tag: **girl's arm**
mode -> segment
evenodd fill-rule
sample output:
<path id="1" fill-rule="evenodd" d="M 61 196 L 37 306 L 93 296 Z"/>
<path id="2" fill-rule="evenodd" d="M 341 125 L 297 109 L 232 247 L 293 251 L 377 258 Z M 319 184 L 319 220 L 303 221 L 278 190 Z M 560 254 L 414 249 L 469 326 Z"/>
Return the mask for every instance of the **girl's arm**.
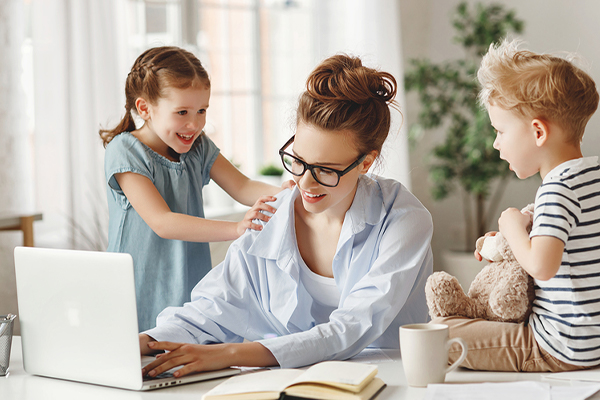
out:
<path id="1" fill-rule="evenodd" d="M 564 247 L 563 241 L 553 236 L 535 236 L 530 239 L 526 228 L 530 221 L 530 217 L 523 214 L 516 208 L 509 208 L 502 213 L 498 222 L 500 230 L 508 242 L 517 260 L 521 265 L 533 278 L 546 281 L 554 277 L 560 268 Z"/>
<path id="2" fill-rule="evenodd" d="M 156 360 L 145 366 L 141 373 L 152 377 L 180 365 L 185 365 L 174 373 L 175 378 L 194 372 L 216 370 L 234 366 L 265 367 L 278 365 L 277 361 L 273 355 L 268 349 L 258 342 L 230 343 L 204 345 L 168 342 L 158 342 L 150 340 L 145 343 L 153 351 L 164 350 L 168 352 L 159 356 Z M 140 337 L 145 336 L 149 338 L 148 335 L 141 334 Z"/>
<path id="3" fill-rule="evenodd" d="M 219 154 L 216 159 L 211 169 L 210 174 L 211 179 L 215 181 L 220 187 L 239 203 L 249 206 L 253 205 L 261 196 L 268 195 L 272 196 L 280 192 L 282 188 L 267 184 L 263 182 L 252 180 L 242 173 L 221 154 Z M 287 181 L 283 186 L 283 188 L 291 186 Z"/>
<path id="4" fill-rule="evenodd" d="M 247 228 L 261 230 L 261 226 L 252 222 L 253 218 L 268 221 L 269 217 L 259 210 L 263 210 L 274 213 L 276 209 L 264 203 L 275 199 L 269 196 L 262 197 L 247 213 L 243 221 L 237 222 L 210 220 L 184 214 L 172 212 L 167 204 L 152 182 L 146 176 L 130 172 L 115 174 L 116 179 L 123 192 L 136 211 L 154 232 L 162 238 L 168 239 L 199 242 L 227 241 L 238 238 Z"/>

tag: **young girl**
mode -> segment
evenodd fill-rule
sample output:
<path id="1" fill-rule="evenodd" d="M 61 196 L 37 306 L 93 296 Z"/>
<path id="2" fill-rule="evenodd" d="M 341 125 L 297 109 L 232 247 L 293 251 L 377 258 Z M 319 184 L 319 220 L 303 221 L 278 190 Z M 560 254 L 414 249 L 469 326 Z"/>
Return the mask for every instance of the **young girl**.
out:
<path id="1" fill-rule="evenodd" d="M 278 195 L 276 213 L 262 231 L 248 231 L 230 246 L 225 261 L 209 273 L 194 289 L 191 302 L 179 308 L 166 309 L 157 319 L 157 327 L 140 335 L 141 352 L 145 355 L 157 350 L 168 350 L 143 370 L 152 376 L 178 365 L 186 365 L 177 372 L 178 376 L 195 371 L 217 369 L 235 365 L 297 367 L 325 360 L 350 358 L 368 346 L 387 348 L 399 348 L 399 325 L 427 321 L 424 285 L 432 270 L 431 238 L 433 230 L 430 214 L 411 193 L 398 182 L 366 174 L 379 155 L 390 128 L 390 105 L 396 93 L 396 82 L 390 74 L 365 67 L 358 58 L 339 55 L 327 59 L 312 72 L 298 106 L 296 133 L 280 150 L 284 167 L 295 176 L 296 188 Z"/>
<path id="2" fill-rule="evenodd" d="M 269 217 L 260 211 L 274 212 L 274 208 L 264 203 L 275 199 L 270 196 L 280 191 L 277 187 L 251 180 L 237 170 L 220 152 L 213 142 L 203 133 L 210 94 L 210 83 L 207 73 L 197 58 L 189 52 L 176 47 L 158 47 L 147 50 L 137 58 L 126 80 L 126 113 L 120 124 L 112 130 L 101 130 L 100 135 L 106 148 L 105 171 L 108 184 L 109 224 L 109 240 L 108 251 L 130 253 L 134 260 L 139 330 L 153 328 L 157 314 L 168 306 L 179 306 L 190 299 L 189 293 L 196 283 L 212 268 L 208 242 L 232 240 L 238 237 L 248 228 L 261 230 L 262 226 L 252 223 L 253 219 L 268 221 Z M 237 201 L 248 206 L 254 204 L 240 223 L 204 219 L 202 188 L 212 179 Z M 134 110 L 144 121 L 142 128 L 136 129 L 132 114 Z"/>

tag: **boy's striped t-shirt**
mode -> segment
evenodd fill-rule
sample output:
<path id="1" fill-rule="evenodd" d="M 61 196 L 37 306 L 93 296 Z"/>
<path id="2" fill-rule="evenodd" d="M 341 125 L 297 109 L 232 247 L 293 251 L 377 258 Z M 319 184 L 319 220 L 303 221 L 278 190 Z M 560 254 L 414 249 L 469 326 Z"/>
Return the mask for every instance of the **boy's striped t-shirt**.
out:
<path id="1" fill-rule="evenodd" d="M 536 195 L 533 227 L 530 236 L 554 236 L 565 243 L 561 265 L 556 275 L 548 281 L 535 280 L 535 297 L 532 314 L 529 321 L 533 329 L 538 344 L 556 358 L 566 363 L 585 366 L 600 364 L 600 168 L 597 157 L 587 157 L 566 162 L 553 169 L 544 179 Z"/>

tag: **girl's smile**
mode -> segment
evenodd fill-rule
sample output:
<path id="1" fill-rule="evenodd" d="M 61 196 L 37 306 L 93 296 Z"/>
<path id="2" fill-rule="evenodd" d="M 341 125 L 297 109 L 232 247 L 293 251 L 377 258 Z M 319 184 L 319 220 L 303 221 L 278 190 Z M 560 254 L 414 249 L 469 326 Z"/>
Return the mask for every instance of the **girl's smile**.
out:
<path id="1" fill-rule="evenodd" d="M 187 153 L 204 128 L 206 121 L 206 111 L 208 107 L 210 95 L 210 89 L 203 86 L 193 86 L 183 89 L 169 87 L 164 90 L 165 95 L 158 100 L 156 104 L 147 103 L 144 99 L 138 99 L 138 113 L 146 122 L 143 127 L 136 131 L 134 135 L 145 144 L 158 153 L 170 159 L 174 158 L 172 152 L 179 154 Z"/>

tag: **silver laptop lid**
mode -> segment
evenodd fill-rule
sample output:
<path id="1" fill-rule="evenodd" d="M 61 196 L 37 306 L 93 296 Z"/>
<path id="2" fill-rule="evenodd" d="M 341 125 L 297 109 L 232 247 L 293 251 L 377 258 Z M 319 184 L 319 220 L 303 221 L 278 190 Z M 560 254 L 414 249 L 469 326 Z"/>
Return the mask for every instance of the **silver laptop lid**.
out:
<path id="1" fill-rule="evenodd" d="M 142 382 L 133 268 L 133 260 L 128 254 L 17 247 L 14 252 L 19 313 L 21 328 L 24 368 L 28 373 L 38 375 L 138 390 L 142 387 Z"/>

